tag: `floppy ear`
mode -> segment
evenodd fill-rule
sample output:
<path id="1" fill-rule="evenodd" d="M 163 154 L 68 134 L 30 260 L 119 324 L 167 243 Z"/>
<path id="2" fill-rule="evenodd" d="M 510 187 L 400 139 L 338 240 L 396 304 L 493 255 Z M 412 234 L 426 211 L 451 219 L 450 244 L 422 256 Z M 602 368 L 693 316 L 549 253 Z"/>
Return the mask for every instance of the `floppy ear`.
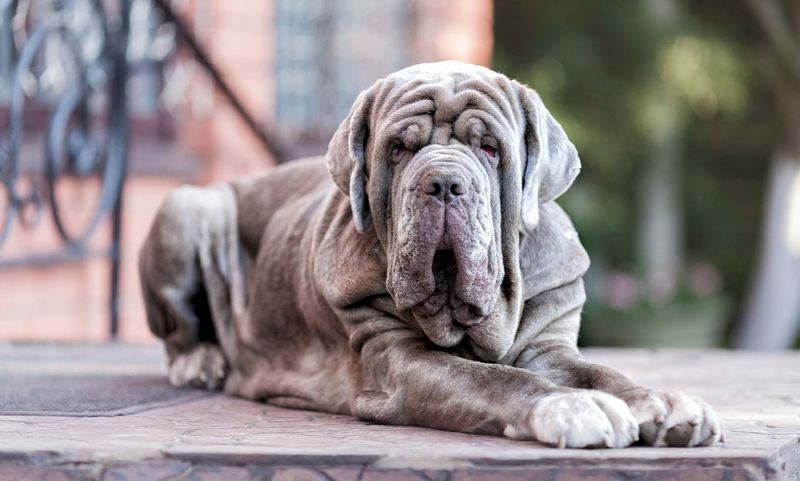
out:
<path id="1" fill-rule="evenodd" d="M 349 197 L 355 227 L 359 233 L 363 233 L 371 224 L 371 215 L 366 190 L 366 174 L 365 153 L 369 130 L 368 120 L 370 115 L 370 111 L 374 98 L 374 89 L 371 88 L 360 93 L 347 117 L 343 121 L 338 128 L 329 144 L 326 155 L 326 159 L 329 171 L 334 181 L 342 192 Z"/>
<path id="2" fill-rule="evenodd" d="M 576 148 L 569 140 L 563 129 L 544 106 L 538 94 L 529 88 L 522 86 L 520 97 L 526 120 L 525 135 L 526 155 L 523 178 L 521 205 L 520 230 L 524 233 L 531 233 L 539 221 L 539 205 L 554 200 L 567 190 L 580 172 L 581 166 Z"/>

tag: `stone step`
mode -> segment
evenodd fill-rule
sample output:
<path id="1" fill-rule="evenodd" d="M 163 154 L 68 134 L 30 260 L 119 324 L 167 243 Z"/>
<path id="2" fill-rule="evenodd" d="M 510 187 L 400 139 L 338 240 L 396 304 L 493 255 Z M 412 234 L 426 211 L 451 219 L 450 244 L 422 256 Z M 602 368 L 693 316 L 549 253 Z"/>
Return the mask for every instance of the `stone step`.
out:
<path id="1" fill-rule="evenodd" d="M 164 389 L 164 359 L 160 346 L 108 345 L 0 345 L 0 480 L 80 479 L 127 480 L 358 480 L 381 479 L 408 480 L 567 480 L 572 479 L 723 480 L 800 479 L 800 353 L 753 353 L 722 351 L 642 350 L 585 350 L 586 357 L 624 371 L 635 381 L 655 388 L 678 389 L 704 398 L 717 408 L 723 420 L 726 441 L 710 448 L 553 449 L 534 443 L 411 427 L 386 426 L 362 422 L 349 417 L 274 407 L 216 394 L 177 390 L 171 397 Z M 54 405 L 42 400 L 48 391 L 47 378 Z M 71 383 L 86 389 L 64 387 Z"/>

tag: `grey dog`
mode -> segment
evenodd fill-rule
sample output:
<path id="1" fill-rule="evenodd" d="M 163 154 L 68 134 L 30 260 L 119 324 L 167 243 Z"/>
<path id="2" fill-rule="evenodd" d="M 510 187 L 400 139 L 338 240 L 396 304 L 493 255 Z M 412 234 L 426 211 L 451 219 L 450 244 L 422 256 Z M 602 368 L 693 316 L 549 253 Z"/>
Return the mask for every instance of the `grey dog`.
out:
<path id="1" fill-rule="evenodd" d="M 361 93 L 331 141 L 325 157 L 296 161 L 265 173 L 207 187 L 181 187 L 170 195 L 161 207 L 140 255 L 140 274 L 150 329 L 165 341 L 173 385 L 204 387 L 282 406 L 350 414 L 364 420 L 499 435 L 564 447 L 625 447 L 639 440 L 655 446 L 697 446 L 714 444 L 722 433 L 715 413 L 706 403 L 681 393 L 657 391 L 635 385 L 616 371 L 583 360 L 576 348 L 588 258 L 568 217 L 554 201 L 571 185 L 581 169 L 576 149 L 532 89 L 486 68 L 455 62 L 416 65 L 389 75 Z"/>

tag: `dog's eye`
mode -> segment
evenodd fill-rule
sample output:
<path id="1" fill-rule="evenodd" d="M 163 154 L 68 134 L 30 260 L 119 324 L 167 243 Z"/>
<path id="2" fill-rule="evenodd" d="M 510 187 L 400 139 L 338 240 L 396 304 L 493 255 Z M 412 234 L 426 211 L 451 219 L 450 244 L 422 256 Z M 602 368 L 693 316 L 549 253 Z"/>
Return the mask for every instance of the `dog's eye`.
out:
<path id="1" fill-rule="evenodd" d="M 410 152 L 410 150 L 406 148 L 403 144 L 398 143 L 393 145 L 390 152 L 391 156 L 395 159 L 401 158 L 406 154 Z"/>
<path id="2" fill-rule="evenodd" d="M 483 145 L 482 144 L 481 149 L 485 154 L 491 158 L 496 158 L 497 154 L 497 150 L 493 147 L 489 145 Z"/>

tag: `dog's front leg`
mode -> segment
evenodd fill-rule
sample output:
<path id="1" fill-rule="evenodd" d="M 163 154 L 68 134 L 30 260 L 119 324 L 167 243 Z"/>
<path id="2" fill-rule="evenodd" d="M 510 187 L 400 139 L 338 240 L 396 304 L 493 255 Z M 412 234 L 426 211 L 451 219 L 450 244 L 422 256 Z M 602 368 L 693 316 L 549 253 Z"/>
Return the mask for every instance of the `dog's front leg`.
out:
<path id="1" fill-rule="evenodd" d="M 535 372 L 561 386 L 604 391 L 624 400 L 630 408 L 639 426 L 639 436 L 644 442 L 656 446 L 709 446 L 721 438 L 721 428 L 715 411 L 704 401 L 679 392 L 654 390 L 634 384 L 622 374 L 610 368 L 589 362 L 582 358 L 575 347 L 552 341 L 530 345 L 522 352 L 515 365 Z"/>
<path id="2" fill-rule="evenodd" d="M 517 439 L 526 439 L 563 447 L 625 447 L 637 439 L 638 427 L 627 406 L 621 400 L 602 392 L 561 387 L 529 371 L 513 367 L 467 360 L 443 351 L 435 350 L 417 333 L 406 328 L 396 328 L 370 335 L 368 340 L 355 342 L 354 346 L 361 355 L 362 373 L 362 390 L 351 400 L 351 413 L 363 419 L 392 424 L 409 424 L 456 431 L 501 435 Z"/>

